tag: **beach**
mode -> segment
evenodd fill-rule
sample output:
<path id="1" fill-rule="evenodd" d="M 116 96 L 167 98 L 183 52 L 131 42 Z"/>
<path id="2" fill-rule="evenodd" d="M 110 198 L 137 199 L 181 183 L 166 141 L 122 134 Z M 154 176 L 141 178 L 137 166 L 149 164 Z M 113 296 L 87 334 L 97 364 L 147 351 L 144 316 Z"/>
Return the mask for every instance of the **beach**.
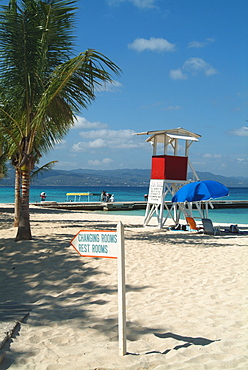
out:
<path id="1" fill-rule="evenodd" d="M 12 303 L 26 305 L 28 314 L 16 329 L 12 337 L 2 349 L 4 357 L 0 365 L 0 369 L 64 370 L 123 369 L 248 369 L 248 351 L 247 316 L 248 310 L 247 285 L 248 235 L 210 236 L 188 231 L 173 231 L 166 228 L 158 229 L 155 224 L 143 228 L 143 217 L 137 216 L 57 210 L 31 206 L 30 213 L 33 240 L 15 242 L 16 230 L 13 226 L 13 207 L 8 204 L 0 204 L 0 249 L 1 303 Z M 81 257 L 69 243 L 80 230 L 114 230 L 120 221 L 124 224 L 126 280 L 127 354 L 121 357 L 118 350 L 117 259 Z M 248 225 L 239 225 L 241 230 L 248 230 Z"/>

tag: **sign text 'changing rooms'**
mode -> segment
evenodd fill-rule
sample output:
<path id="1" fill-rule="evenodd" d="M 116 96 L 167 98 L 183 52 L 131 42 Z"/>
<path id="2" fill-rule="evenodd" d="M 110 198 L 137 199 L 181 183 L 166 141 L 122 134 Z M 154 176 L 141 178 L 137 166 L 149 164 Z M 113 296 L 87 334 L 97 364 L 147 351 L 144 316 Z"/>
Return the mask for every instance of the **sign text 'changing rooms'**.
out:
<path id="1" fill-rule="evenodd" d="M 97 231 L 81 230 L 71 241 L 72 246 L 76 249 L 79 254 L 84 257 L 92 257 L 113 258 L 117 258 L 118 248 L 118 241 L 117 232 L 113 231 Z"/>

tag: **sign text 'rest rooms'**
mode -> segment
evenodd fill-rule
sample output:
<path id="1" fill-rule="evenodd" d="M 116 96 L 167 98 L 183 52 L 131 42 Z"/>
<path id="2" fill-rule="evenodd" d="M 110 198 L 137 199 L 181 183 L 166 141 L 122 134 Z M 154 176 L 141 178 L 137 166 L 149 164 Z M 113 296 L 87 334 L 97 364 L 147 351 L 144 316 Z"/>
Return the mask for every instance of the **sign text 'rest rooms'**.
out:
<path id="1" fill-rule="evenodd" d="M 99 232 L 99 231 L 81 231 L 72 239 L 71 243 L 81 256 L 103 257 L 112 258 L 117 258 L 117 248 L 118 240 L 116 232 L 108 231 Z"/>

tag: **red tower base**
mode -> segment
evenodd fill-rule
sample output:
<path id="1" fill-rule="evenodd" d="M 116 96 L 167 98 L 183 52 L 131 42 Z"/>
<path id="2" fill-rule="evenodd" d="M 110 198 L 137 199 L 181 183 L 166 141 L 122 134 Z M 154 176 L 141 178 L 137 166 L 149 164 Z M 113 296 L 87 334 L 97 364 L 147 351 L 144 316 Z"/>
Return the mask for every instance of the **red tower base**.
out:
<path id="1" fill-rule="evenodd" d="M 152 162 L 151 179 L 157 179 L 178 180 L 182 180 L 187 181 L 187 177 L 188 157 L 174 156 L 162 155 L 158 155 L 160 156 L 153 156 L 152 158 Z"/>

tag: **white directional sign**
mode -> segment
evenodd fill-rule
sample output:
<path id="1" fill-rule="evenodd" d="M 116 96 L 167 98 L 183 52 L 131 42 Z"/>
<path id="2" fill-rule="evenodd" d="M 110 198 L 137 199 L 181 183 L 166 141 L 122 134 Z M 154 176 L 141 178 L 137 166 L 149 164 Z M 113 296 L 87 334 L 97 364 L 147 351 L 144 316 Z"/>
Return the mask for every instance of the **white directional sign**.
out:
<path id="1" fill-rule="evenodd" d="M 82 257 L 90 257 L 113 258 L 118 258 L 118 239 L 116 231 L 102 231 L 95 230 L 91 231 L 87 230 L 82 230 L 71 240 L 71 244 Z"/>
<path id="2" fill-rule="evenodd" d="M 113 258 L 117 259 L 118 263 L 118 322 L 119 344 L 119 352 L 122 356 L 126 354 L 126 302 L 125 291 L 126 293 L 125 284 L 125 261 L 124 238 L 124 229 L 123 225 L 120 221 L 117 226 L 117 231 L 82 230 L 77 233 L 71 241 L 71 244 L 78 253 L 83 257 L 92 257 Z"/>

